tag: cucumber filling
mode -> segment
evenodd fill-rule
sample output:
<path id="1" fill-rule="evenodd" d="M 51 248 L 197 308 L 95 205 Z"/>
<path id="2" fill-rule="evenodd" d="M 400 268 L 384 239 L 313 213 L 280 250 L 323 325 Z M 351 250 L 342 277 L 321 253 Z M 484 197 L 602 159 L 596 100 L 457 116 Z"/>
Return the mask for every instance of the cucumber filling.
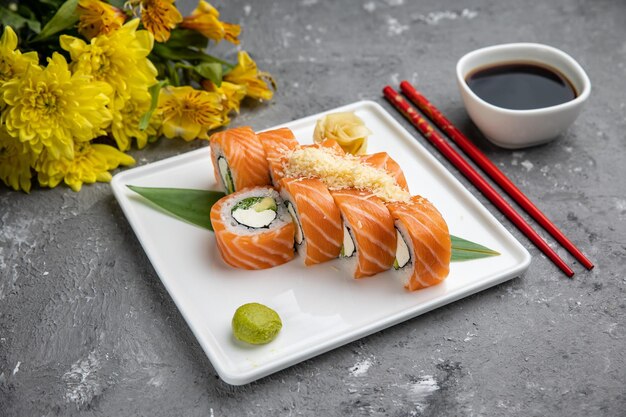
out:
<path id="1" fill-rule="evenodd" d="M 226 160 L 222 155 L 218 159 L 218 166 L 219 170 L 224 186 L 226 190 L 227 194 L 234 193 L 234 184 L 229 166 Z"/>
<path id="2" fill-rule="evenodd" d="M 277 218 L 277 206 L 275 200 L 270 197 L 249 197 L 241 200 L 232 209 L 231 214 L 238 223 L 251 228 L 266 228 Z"/>
<path id="3" fill-rule="evenodd" d="M 394 261 L 393 267 L 397 270 L 402 268 L 408 264 L 410 260 L 410 253 L 407 245 L 401 233 L 396 228 L 397 236 L 397 241 L 396 258 Z"/>
<path id="4" fill-rule="evenodd" d="M 343 236 L 343 243 L 340 254 L 340 257 L 349 257 L 353 256 L 356 250 L 354 242 L 349 228 L 344 223 L 343 226 L 344 233 Z"/>
<path id="5" fill-rule="evenodd" d="M 289 213 L 290 214 L 295 227 L 295 241 L 297 245 L 300 245 L 304 239 L 303 234 L 302 228 L 298 217 L 295 211 L 293 204 L 289 200 L 285 203 Z"/>

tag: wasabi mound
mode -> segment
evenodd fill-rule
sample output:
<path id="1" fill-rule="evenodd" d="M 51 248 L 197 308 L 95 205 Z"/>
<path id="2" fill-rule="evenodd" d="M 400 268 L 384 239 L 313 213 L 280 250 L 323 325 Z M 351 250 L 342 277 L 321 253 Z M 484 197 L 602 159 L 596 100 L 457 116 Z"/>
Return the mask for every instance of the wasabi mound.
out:
<path id="1" fill-rule="evenodd" d="M 282 322 L 278 314 L 270 308 L 264 305 L 257 303 L 250 303 L 240 306 L 236 311 L 232 320 L 232 327 L 235 338 L 242 341 L 252 344 L 265 344 L 270 342 L 275 339 L 282 327 Z"/>

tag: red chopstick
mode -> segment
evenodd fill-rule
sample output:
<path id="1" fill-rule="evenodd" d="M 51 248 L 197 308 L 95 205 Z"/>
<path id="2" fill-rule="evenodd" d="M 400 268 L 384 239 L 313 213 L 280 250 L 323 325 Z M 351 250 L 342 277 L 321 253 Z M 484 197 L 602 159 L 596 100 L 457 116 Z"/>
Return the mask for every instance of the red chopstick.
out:
<path id="1" fill-rule="evenodd" d="M 487 157 L 432 104 L 407 81 L 401 81 L 400 86 L 401 90 L 411 102 L 415 105 L 445 133 L 486 173 L 515 201 L 536 221 L 581 263 L 587 269 L 592 269 L 594 265 L 545 215 L 542 211 L 535 206 L 496 165 L 491 162 Z"/>
<path id="2" fill-rule="evenodd" d="M 386 86 L 383 90 L 385 98 L 411 122 L 422 134 L 428 140 L 478 189 L 521 231 L 556 265 L 569 277 L 573 276 L 574 272 L 538 234 L 497 192 L 470 164 L 466 161 L 435 131 L 428 121 L 424 118 L 397 92 L 391 86 Z"/>

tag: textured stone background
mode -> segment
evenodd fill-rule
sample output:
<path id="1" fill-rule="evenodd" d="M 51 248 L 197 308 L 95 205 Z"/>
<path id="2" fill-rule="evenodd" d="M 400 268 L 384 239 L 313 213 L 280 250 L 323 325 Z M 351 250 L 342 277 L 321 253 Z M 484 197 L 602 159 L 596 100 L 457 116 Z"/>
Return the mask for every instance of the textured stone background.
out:
<path id="1" fill-rule="evenodd" d="M 546 1 L 480 0 L 461 2 L 450 0 L 369 0 L 338 2 L 318 0 L 240 1 L 217 2 L 224 19 L 244 24 L 243 45 L 280 83 L 275 100 L 266 105 L 249 105 L 232 125 L 249 124 L 259 129 L 362 99 L 373 99 L 390 108 L 380 97 L 381 86 L 406 78 L 416 83 L 452 120 L 473 137 L 481 138 L 464 113 L 454 80 L 454 63 L 466 52 L 486 45 L 514 41 L 537 41 L 568 51 L 588 72 L 594 87 L 588 106 L 568 134 L 552 144 L 517 152 L 498 149 L 479 138 L 480 146 L 598 265 L 591 273 L 576 265 L 577 276 L 569 281 L 518 232 L 512 231 L 535 257 L 526 275 L 320 356 L 246 386 L 233 387 L 221 382 L 160 282 L 106 184 L 87 186 L 78 195 L 63 187 L 53 190 L 34 190 L 29 196 L 0 187 L 0 416 L 242 416 L 246 415 L 463 416 L 623 416 L 626 412 L 626 278 L 624 272 L 626 245 L 626 4 L 621 0 L 560 0 Z M 141 164 L 156 161 L 206 144 L 164 140 L 135 156 Z M 515 229 L 489 204 L 484 203 L 511 230 Z M 232 56 L 236 50 L 220 44 L 220 50 Z M 188 12 L 193 1 L 179 1 Z"/>

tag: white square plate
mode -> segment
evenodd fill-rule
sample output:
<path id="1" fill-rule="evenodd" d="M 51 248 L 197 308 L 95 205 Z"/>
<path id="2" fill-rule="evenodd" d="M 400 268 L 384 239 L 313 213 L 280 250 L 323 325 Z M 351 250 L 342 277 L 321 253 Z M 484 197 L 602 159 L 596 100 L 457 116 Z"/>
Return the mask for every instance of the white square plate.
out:
<path id="1" fill-rule="evenodd" d="M 250 382 L 332 349 L 515 277 L 527 270 L 531 257 L 524 247 L 423 147 L 376 102 L 362 101 L 330 111 L 355 111 L 373 133 L 369 140 L 368 153 L 387 151 L 403 168 L 412 194 L 419 194 L 431 200 L 442 213 L 452 234 L 474 241 L 501 252 L 500 256 L 452 264 L 449 276 L 441 285 L 414 292 L 407 292 L 391 271 L 370 278 L 355 280 L 336 269 L 338 260 L 306 268 L 300 258 L 271 270 L 245 271 L 228 267 L 220 258 L 212 232 L 186 223 L 164 214 L 127 188 L 127 184 L 139 186 L 216 189 L 208 147 L 120 173 L 111 181 L 114 193 L 157 273 L 220 376 L 227 383 L 238 385 Z M 275 341 L 263 346 L 248 346 L 235 340 L 231 331 L 231 319 L 237 307 L 247 302 L 259 302 L 276 310 L 283 321 L 283 327 Z M 301 143 L 311 143 L 315 122 L 323 113 L 281 125 L 291 128 Z"/>

